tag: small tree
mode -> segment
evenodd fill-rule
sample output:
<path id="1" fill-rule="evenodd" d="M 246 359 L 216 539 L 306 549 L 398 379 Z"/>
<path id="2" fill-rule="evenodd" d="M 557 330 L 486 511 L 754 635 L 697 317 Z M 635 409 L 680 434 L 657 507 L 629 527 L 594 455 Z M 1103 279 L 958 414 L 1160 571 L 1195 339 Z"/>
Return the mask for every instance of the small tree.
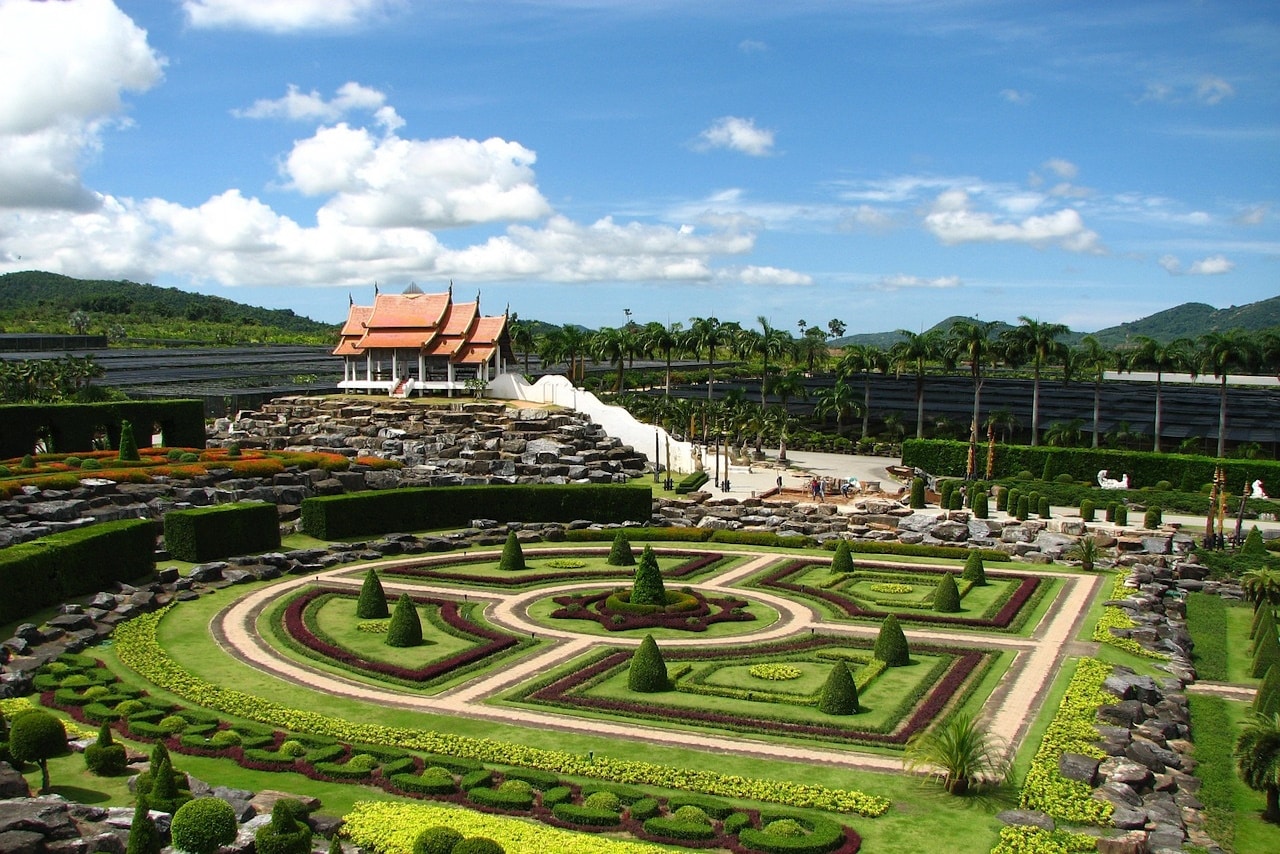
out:
<path id="1" fill-rule="evenodd" d="M 910 664 L 910 658 L 908 642 L 896 616 L 890 613 L 882 623 L 873 650 L 873 656 L 877 659 L 883 661 L 890 667 L 905 666 Z"/>
<path id="2" fill-rule="evenodd" d="M 829 673 L 820 694 L 818 706 L 819 710 L 829 715 L 849 715 L 857 713 L 860 709 L 856 683 L 845 661 L 837 661 Z"/>
<path id="3" fill-rule="evenodd" d="M 986 586 L 988 582 L 985 573 L 985 567 L 981 553 L 976 549 L 969 552 L 962 574 L 962 579 L 972 582 L 973 586 Z"/>
<path id="4" fill-rule="evenodd" d="M 1249 531 L 1239 553 L 1243 556 L 1265 557 L 1268 553 L 1261 532 L 1255 524 Z"/>
<path id="5" fill-rule="evenodd" d="M 955 487 L 955 481 L 950 479 L 944 479 L 938 483 L 939 493 L 939 499 L 938 504 L 941 509 L 950 509 L 951 498 Z"/>
<path id="6" fill-rule="evenodd" d="M 160 836 L 156 825 L 149 815 L 150 809 L 149 804 L 145 796 L 138 796 L 134 814 L 130 826 L 126 854 L 160 854 L 162 848 Z"/>
<path id="7" fill-rule="evenodd" d="M 361 619 L 369 620 L 389 617 L 389 609 L 387 604 L 385 592 L 382 586 L 377 572 L 372 568 L 367 571 L 362 584 L 356 608 L 356 616 Z"/>
<path id="8" fill-rule="evenodd" d="M 1019 496 L 1015 514 L 1015 518 L 1021 521 L 1026 521 L 1030 514 L 1030 496 L 1026 495 Z"/>
<path id="9" fill-rule="evenodd" d="M 329 854 L 345 854 L 340 838 L 335 834 L 332 839 L 328 853 Z"/>
<path id="10" fill-rule="evenodd" d="M 1086 571 L 1092 571 L 1098 559 L 1104 556 L 1103 551 L 1094 536 L 1087 534 L 1082 537 L 1064 553 L 1066 557 L 1080 561 L 1081 568 Z"/>
<path id="11" fill-rule="evenodd" d="M 1127 505 L 1123 503 L 1117 503 L 1114 516 L 1115 525 L 1123 526 L 1127 526 Z"/>
<path id="12" fill-rule="evenodd" d="M 1096 510 L 1095 503 L 1090 499 L 1086 498 L 1081 500 L 1079 508 L 1080 517 L 1083 522 L 1094 522 Z"/>
<path id="13" fill-rule="evenodd" d="M 1246 725 L 1237 740 L 1234 751 L 1237 769 L 1241 778 L 1248 787 L 1265 794 L 1266 804 L 1262 817 L 1266 821 L 1280 824 L 1280 715 L 1255 715 Z"/>
<path id="14" fill-rule="evenodd" d="M 127 420 L 121 420 L 121 426 L 118 459 L 122 461 L 138 461 L 140 457 L 131 422 Z"/>
<path id="15" fill-rule="evenodd" d="M 174 769 L 171 758 L 163 741 L 156 741 L 152 749 L 148 771 L 139 778 L 137 788 L 140 793 L 147 796 L 152 808 L 162 812 L 175 813 L 180 806 L 191 800 L 189 792 L 184 794 L 182 790 L 185 786 L 186 776 Z"/>
<path id="16" fill-rule="evenodd" d="M 982 730 L 976 720 L 968 714 L 956 713 L 942 723 L 912 736 L 908 742 L 904 754 L 904 767 L 909 771 L 927 769 L 942 778 L 944 790 L 952 795 L 965 795 L 976 785 L 998 785 L 1008 779 L 1011 769 L 1003 742 Z"/>
<path id="17" fill-rule="evenodd" d="M 384 643 L 392 647 L 405 648 L 420 645 L 423 640 L 423 632 L 420 618 L 414 603 L 407 593 L 400 596 L 393 611 Z"/>
<path id="18" fill-rule="evenodd" d="M 1150 506 L 1145 510 L 1143 526 L 1145 529 L 1152 530 L 1159 528 L 1162 523 L 1162 508 L 1158 506 Z"/>
<path id="19" fill-rule="evenodd" d="M 998 485 L 995 487 L 996 509 L 997 512 L 1004 512 L 1007 510 L 1010 490 L 1003 486 Z"/>
<path id="20" fill-rule="evenodd" d="M 925 491 L 925 480 L 920 477 L 916 477 L 911 480 L 910 491 L 909 506 L 913 509 L 921 509 L 926 506 Z"/>
<path id="21" fill-rule="evenodd" d="M 619 529 L 613 541 L 607 561 L 608 566 L 634 566 L 636 562 L 626 534 L 625 529 Z"/>
<path id="22" fill-rule="evenodd" d="M 1040 496 L 1038 500 L 1036 511 L 1038 516 L 1043 519 L 1051 518 L 1051 506 L 1049 498 L 1046 496 Z"/>
<path id="23" fill-rule="evenodd" d="M 59 718 L 41 710 L 31 710 L 17 715 L 11 723 L 9 735 L 9 750 L 12 757 L 20 763 L 33 762 L 39 766 L 42 776 L 41 792 L 47 792 L 50 788 L 48 759 L 67 753 L 67 741 L 65 729 Z"/>
<path id="24" fill-rule="evenodd" d="M 652 693 L 670 690 L 671 686 L 664 659 L 652 635 L 647 635 L 633 655 L 628 673 L 628 686 L 631 691 L 643 693 Z"/>
<path id="25" fill-rule="evenodd" d="M 270 823 L 259 828 L 255 834 L 255 845 L 257 854 L 311 854 L 312 830 L 307 824 L 298 820 L 298 814 L 301 810 L 301 803 L 288 799 L 280 799 L 273 805 Z"/>
<path id="26" fill-rule="evenodd" d="M 833 574 L 851 573 L 855 569 L 848 541 L 841 539 L 837 544 L 833 558 L 831 568 Z"/>
<path id="27" fill-rule="evenodd" d="M 1258 689 L 1251 708 L 1254 713 L 1270 717 L 1280 712 L 1280 665 L 1272 664 L 1268 669 Z"/>
<path id="28" fill-rule="evenodd" d="M 972 504 L 972 508 L 975 518 L 981 519 L 985 519 L 989 518 L 989 501 L 988 494 L 984 491 L 979 490 L 974 493 Z"/>
<path id="29" fill-rule="evenodd" d="M 109 724 L 103 723 L 100 727 L 98 738 L 95 744 L 85 747 L 84 756 L 87 770 L 98 776 L 114 776 L 122 774 L 127 767 L 127 753 L 125 747 L 114 742 Z"/>
<path id="30" fill-rule="evenodd" d="M 235 841 L 239 824 L 231 804 L 219 798 L 206 797 L 184 803 L 174 814 L 171 825 L 171 833 L 174 846 L 190 854 L 213 854 L 221 847 Z"/>
<path id="31" fill-rule="evenodd" d="M 666 593 L 656 556 L 650 546 L 646 545 L 637 566 L 630 600 L 631 604 L 666 606 Z"/>
<path id="32" fill-rule="evenodd" d="M 505 571 L 521 571 L 527 568 L 522 549 L 515 531 L 511 531 L 508 535 L 500 558 L 499 569 Z"/>
<path id="33" fill-rule="evenodd" d="M 933 603 L 933 610 L 942 613 L 955 613 L 961 611 L 961 600 L 958 587 L 953 576 L 948 572 L 943 574 L 934 592 Z"/>

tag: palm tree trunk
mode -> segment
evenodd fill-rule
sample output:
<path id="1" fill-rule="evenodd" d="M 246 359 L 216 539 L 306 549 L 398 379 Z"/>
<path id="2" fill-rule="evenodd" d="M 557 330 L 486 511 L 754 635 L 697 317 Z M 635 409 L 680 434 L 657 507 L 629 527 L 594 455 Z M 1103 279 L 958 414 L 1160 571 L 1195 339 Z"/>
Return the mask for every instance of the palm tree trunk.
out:
<path id="1" fill-rule="evenodd" d="M 1162 420 L 1162 373 L 1157 370 L 1156 398 L 1155 403 L 1154 432 L 1153 451 L 1159 454 Z"/>
<path id="2" fill-rule="evenodd" d="M 714 353 L 713 349 L 709 349 L 708 368 L 707 390 L 708 392 L 708 401 L 713 400 L 713 383 L 714 361 Z"/>
<path id="3" fill-rule="evenodd" d="M 1100 395 L 1101 381 L 1095 381 L 1094 407 L 1093 410 L 1093 432 L 1092 447 L 1096 449 L 1100 444 L 1100 433 L 1099 429 L 1100 415 Z"/>
<path id="4" fill-rule="evenodd" d="M 1040 372 L 1038 363 L 1034 371 L 1033 382 L 1033 400 L 1031 424 L 1031 439 L 1030 444 L 1033 448 L 1038 445 L 1039 402 L 1040 398 Z"/>
<path id="5" fill-rule="evenodd" d="M 665 396 L 670 397 L 671 386 L 672 368 L 671 350 L 667 348 L 666 355 L 666 375 L 665 380 L 666 384 L 665 389 Z"/>
<path id="6" fill-rule="evenodd" d="M 1266 789 L 1266 807 L 1262 816 L 1264 820 L 1273 823 L 1280 823 L 1280 787 L 1270 787 Z"/>
<path id="7" fill-rule="evenodd" d="M 1220 401 L 1219 432 L 1217 452 L 1217 456 L 1221 458 L 1225 457 L 1225 449 L 1227 418 L 1227 396 L 1226 391 L 1227 375 L 1224 373 L 1222 377 L 1220 388 Z"/>
<path id="8" fill-rule="evenodd" d="M 869 420 L 871 393 L 869 371 L 864 378 L 864 410 L 862 424 L 862 439 L 865 440 L 869 437 Z"/>
<path id="9" fill-rule="evenodd" d="M 916 427 L 917 425 L 916 439 L 924 439 L 924 383 L 922 374 L 917 374 L 916 385 L 917 417 Z"/>

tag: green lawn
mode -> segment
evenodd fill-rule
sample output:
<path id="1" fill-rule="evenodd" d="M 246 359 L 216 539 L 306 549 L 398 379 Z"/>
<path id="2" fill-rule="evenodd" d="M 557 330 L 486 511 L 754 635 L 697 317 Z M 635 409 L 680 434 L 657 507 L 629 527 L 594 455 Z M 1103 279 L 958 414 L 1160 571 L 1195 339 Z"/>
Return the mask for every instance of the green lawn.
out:
<path id="1" fill-rule="evenodd" d="M 1199 796 L 1208 808 L 1209 830 L 1221 844 L 1230 845 L 1233 840 L 1236 854 L 1270 854 L 1280 850 L 1280 826 L 1263 822 L 1260 817 L 1265 804 L 1264 794 L 1247 788 L 1235 773 L 1232 751 L 1242 724 L 1249 714 L 1248 703 L 1192 694 L 1189 698 L 1192 717 L 1192 734 L 1195 745 L 1194 756 L 1201 766 L 1194 772 L 1205 781 Z"/>

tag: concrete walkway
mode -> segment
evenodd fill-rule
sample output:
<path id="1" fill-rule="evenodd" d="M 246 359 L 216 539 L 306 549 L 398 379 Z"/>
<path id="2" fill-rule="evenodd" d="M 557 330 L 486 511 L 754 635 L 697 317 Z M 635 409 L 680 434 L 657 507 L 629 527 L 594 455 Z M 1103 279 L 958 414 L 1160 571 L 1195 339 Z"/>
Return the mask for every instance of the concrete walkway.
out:
<path id="1" fill-rule="evenodd" d="M 513 632 L 534 632 L 552 645 L 484 673 L 461 685 L 431 696 L 384 688 L 323 671 L 287 657 L 265 643 L 256 630 L 256 621 L 264 608 L 292 590 L 317 583 L 358 588 L 365 568 L 346 566 L 303 578 L 294 578 L 250 592 L 216 615 L 210 628 L 228 653 L 263 671 L 311 689 L 386 706 L 467 717 L 520 726 L 608 736 L 621 739 L 769 759 L 807 762 L 877 771 L 901 771 L 901 759 L 845 748 L 772 743 L 732 734 L 705 734 L 637 723 L 582 719 L 565 714 L 490 704 L 486 701 L 526 680 L 572 660 L 601 645 L 615 647 L 639 644 L 637 639 L 583 635 L 528 621 L 527 604 L 566 589 L 599 588 L 603 582 L 582 582 L 510 594 L 386 581 L 382 584 L 389 593 L 410 590 L 425 594 L 485 601 L 487 618 Z M 907 630 L 909 641 L 1002 648 L 1015 651 L 1015 659 L 988 700 L 982 716 L 990 721 L 990 731 L 1016 750 L 1062 662 L 1090 602 L 1102 583 L 1102 577 L 1037 571 L 1033 574 L 1063 578 L 1057 598 L 1032 638 L 941 630 Z M 813 631 L 873 638 L 879 628 L 821 620 L 813 608 L 759 591 L 740 592 L 732 584 L 786 557 L 775 554 L 743 553 L 744 562 L 694 587 L 719 594 L 745 595 L 778 608 L 781 619 L 758 630 L 709 642 L 719 646 L 758 643 Z M 382 567 L 450 561 L 454 556 L 420 557 L 378 564 Z M 694 646 L 709 643 L 702 639 L 664 640 L 666 646 Z"/>

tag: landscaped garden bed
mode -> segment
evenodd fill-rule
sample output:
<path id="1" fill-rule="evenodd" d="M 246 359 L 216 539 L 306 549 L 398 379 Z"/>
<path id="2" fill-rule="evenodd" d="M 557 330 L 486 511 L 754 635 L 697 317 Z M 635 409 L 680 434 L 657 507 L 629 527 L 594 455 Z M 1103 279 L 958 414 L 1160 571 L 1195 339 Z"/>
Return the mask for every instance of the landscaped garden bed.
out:
<path id="1" fill-rule="evenodd" d="M 515 572 L 499 570 L 497 558 L 489 555 L 465 555 L 413 565 L 391 565 L 379 568 L 380 573 L 388 577 L 418 580 L 435 584 L 446 584 L 501 589 L 527 589 L 554 583 L 608 579 L 629 580 L 634 574 L 634 567 L 608 565 L 602 558 L 608 554 L 608 549 L 537 549 L 526 552 L 526 568 Z M 741 558 L 735 555 L 710 552 L 693 552 L 671 549 L 658 549 L 653 551 L 660 561 L 663 577 L 671 580 L 690 581 L 723 569 Z M 582 566 L 556 565 L 565 561 L 572 561 Z"/>

